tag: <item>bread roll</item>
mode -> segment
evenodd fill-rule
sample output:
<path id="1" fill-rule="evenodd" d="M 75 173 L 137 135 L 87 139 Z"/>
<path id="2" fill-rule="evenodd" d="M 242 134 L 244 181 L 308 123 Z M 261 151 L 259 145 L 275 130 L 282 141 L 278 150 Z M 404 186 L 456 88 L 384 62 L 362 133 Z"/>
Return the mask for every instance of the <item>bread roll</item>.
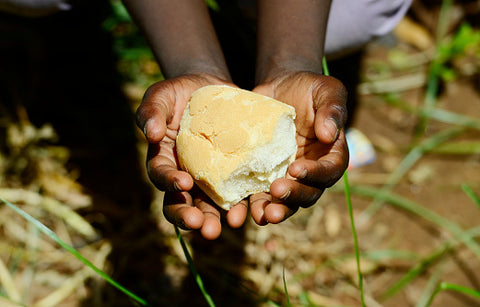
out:
<path id="1" fill-rule="evenodd" d="M 231 87 L 211 85 L 201 88 L 193 93 L 182 116 L 179 133 L 176 142 L 176 148 L 180 167 L 192 175 L 196 184 L 220 207 L 227 210 L 249 195 L 260 192 L 268 192 L 273 181 L 284 176 L 290 163 L 295 159 L 297 149 L 294 108 L 277 100 L 249 91 Z"/>

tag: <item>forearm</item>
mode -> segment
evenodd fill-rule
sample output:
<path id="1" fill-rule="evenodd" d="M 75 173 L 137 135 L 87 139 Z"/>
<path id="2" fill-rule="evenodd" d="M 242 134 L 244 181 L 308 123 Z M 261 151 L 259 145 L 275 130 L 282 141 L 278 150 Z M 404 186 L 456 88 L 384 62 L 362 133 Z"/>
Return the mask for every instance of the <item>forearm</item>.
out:
<path id="1" fill-rule="evenodd" d="M 331 0 L 258 0 L 258 33 L 256 79 L 257 85 L 285 71 L 308 71 L 321 73 L 326 30 Z"/>
<path id="2" fill-rule="evenodd" d="M 230 80 L 226 63 L 209 16 L 208 10 L 203 0 L 185 0 L 181 1 L 163 0 L 123 0 L 125 5 L 136 22 L 145 34 L 148 41 L 165 77 L 170 78 L 186 74 L 199 73 L 209 74 L 225 80 Z"/>

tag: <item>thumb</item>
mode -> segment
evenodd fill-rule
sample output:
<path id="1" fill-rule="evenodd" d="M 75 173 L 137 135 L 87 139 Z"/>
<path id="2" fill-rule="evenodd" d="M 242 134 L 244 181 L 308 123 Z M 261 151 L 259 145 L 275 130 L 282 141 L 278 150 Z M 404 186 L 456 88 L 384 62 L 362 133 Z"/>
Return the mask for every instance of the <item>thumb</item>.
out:
<path id="1" fill-rule="evenodd" d="M 157 143 L 162 140 L 166 133 L 167 127 L 167 123 L 171 117 L 171 111 L 169 107 L 169 96 L 167 92 L 160 87 L 161 82 L 149 88 L 145 94 L 142 103 L 137 110 L 136 117 L 137 126 L 142 130 L 146 138 L 149 143 Z"/>
<path id="2" fill-rule="evenodd" d="M 347 101 L 347 92 L 343 84 L 338 80 L 332 77 L 324 76 L 325 80 L 318 85 L 314 92 L 314 96 L 313 98 L 316 111 L 315 118 L 315 132 L 318 139 L 325 143 L 330 144 L 336 141 L 340 132 L 344 127 L 347 117 L 347 111 L 346 107 Z"/>
<path id="3" fill-rule="evenodd" d="M 166 114 L 159 110 L 155 107 L 148 108 L 144 107 L 140 107 L 137 111 L 137 125 L 143 132 L 146 138 L 149 143 L 157 143 L 162 140 L 166 133 L 166 126 L 167 118 Z"/>

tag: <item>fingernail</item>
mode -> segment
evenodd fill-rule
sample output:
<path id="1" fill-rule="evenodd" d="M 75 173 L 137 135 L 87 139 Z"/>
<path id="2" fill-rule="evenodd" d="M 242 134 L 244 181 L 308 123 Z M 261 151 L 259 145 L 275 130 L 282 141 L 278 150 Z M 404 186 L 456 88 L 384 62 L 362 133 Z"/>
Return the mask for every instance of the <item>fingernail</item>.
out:
<path id="1" fill-rule="evenodd" d="M 186 226 L 188 225 L 186 225 L 184 220 L 180 220 L 182 221 L 179 221 L 176 223 L 177 227 L 181 228 L 179 229 L 188 230 L 192 230 L 188 227 Z"/>
<path id="2" fill-rule="evenodd" d="M 307 175 L 307 171 L 306 169 L 302 169 L 304 170 L 297 176 L 295 177 L 298 179 L 302 179 L 306 177 Z"/>
<path id="3" fill-rule="evenodd" d="M 150 119 L 148 120 L 147 120 L 143 128 L 143 132 L 146 138 L 148 139 L 149 135 L 148 135 L 150 130 L 151 132 L 151 127 L 153 123 L 154 122 Z"/>
<path id="4" fill-rule="evenodd" d="M 179 185 L 177 181 L 174 181 L 173 185 L 175 190 L 178 191 L 182 191 L 182 190 Z"/>
<path id="5" fill-rule="evenodd" d="M 150 137 L 153 137 L 154 134 L 155 136 L 155 132 L 152 130 L 155 129 L 155 122 L 153 119 L 149 119 L 145 124 L 145 126 L 143 126 L 143 132 L 148 141 L 149 139 L 150 141 Z M 153 131 L 154 133 L 152 133 Z"/>
<path id="6" fill-rule="evenodd" d="M 327 118 L 324 123 L 328 130 L 328 132 L 330 139 L 332 143 L 337 140 L 340 130 L 335 120 L 331 118 Z"/>
<path id="7" fill-rule="evenodd" d="M 290 195 L 291 194 L 291 190 L 289 190 L 281 196 L 280 199 L 283 200 L 287 199 Z"/>

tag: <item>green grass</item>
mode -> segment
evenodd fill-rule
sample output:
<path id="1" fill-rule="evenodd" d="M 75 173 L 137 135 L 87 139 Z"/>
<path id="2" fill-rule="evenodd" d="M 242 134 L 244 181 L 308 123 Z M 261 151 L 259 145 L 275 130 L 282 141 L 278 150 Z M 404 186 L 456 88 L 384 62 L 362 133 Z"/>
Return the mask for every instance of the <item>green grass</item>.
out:
<path id="1" fill-rule="evenodd" d="M 466 184 L 462 184 L 462 188 L 465 193 L 466 193 L 476 206 L 480 209 L 480 199 L 474 192 L 471 188 L 471 187 Z"/>
<path id="2" fill-rule="evenodd" d="M 348 170 L 346 170 L 343 176 L 344 186 L 344 191 L 346 199 L 349 215 L 351 229 L 353 238 L 354 246 L 354 250 L 357 269 L 358 277 L 358 285 L 360 292 L 360 300 L 362 306 L 366 306 L 365 301 L 363 285 L 363 277 L 361 269 L 360 260 L 360 255 L 358 239 L 355 224 L 353 212 L 353 207 L 351 199 L 350 188 L 348 177 Z M 330 74 L 327 61 L 325 55 L 322 59 L 323 69 L 325 75 L 330 77 Z"/>
<path id="3" fill-rule="evenodd" d="M 474 290 L 470 288 L 455 284 L 446 282 L 441 282 L 435 289 L 435 291 L 433 292 L 424 306 L 426 307 L 430 306 L 433 301 L 438 294 L 443 291 L 452 291 L 466 295 L 476 299 L 480 301 L 480 292 L 476 290 Z"/>
<path id="4" fill-rule="evenodd" d="M 400 182 L 411 169 L 424 155 L 424 154 L 432 151 L 439 146 L 464 132 L 464 127 L 454 127 L 443 130 L 425 140 L 410 150 L 396 168 L 389 176 L 386 182 L 381 189 L 381 192 L 387 192 L 392 191 L 395 186 Z M 361 214 L 359 218 L 361 224 L 366 223 L 381 207 L 383 203 L 380 198 L 381 194 L 379 192 L 378 197 L 374 196 L 373 200 L 369 207 Z"/>
<path id="5" fill-rule="evenodd" d="M 282 276 L 283 280 L 284 289 L 287 301 L 287 306 L 289 307 L 291 306 L 290 301 L 290 296 L 288 292 L 288 290 L 285 274 L 285 267 L 283 267 L 283 272 Z"/>
<path id="6" fill-rule="evenodd" d="M 348 171 L 345 171 L 343 178 L 345 187 L 344 190 L 347 202 L 348 209 L 351 227 L 354 244 L 354 249 L 357 268 L 358 278 L 358 284 L 360 292 L 360 298 L 362 306 L 366 306 L 365 302 L 363 284 L 363 278 L 360 263 L 360 256 L 359 247 L 356 229 L 354 220 L 353 211 L 353 207 L 351 199 L 350 186 L 348 178 Z"/>
<path id="7" fill-rule="evenodd" d="M 147 302 L 143 299 L 138 296 L 115 281 L 107 274 L 98 268 L 91 262 L 78 252 L 76 249 L 59 238 L 58 235 L 38 220 L 27 213 L 21 209 L 17 206 L 4 199 L 0 198 L 0 202 L 6 205 L 26 220 L 39 231 L 41 232 L 58 244 L 60 246 L 71 254 L 80 261 L 84 263 L 87 267 L 91 268 L 97 274 L 136 303 L 144 306 L 148 306 Z"/>
<path id="8" fill-rule="evenodd" d="M 203 281 L 200 275 L 197 271 L 192 258 L 188 250 L 185 242 L 177 226 L 174 226 L 177 237 L 181 245 L 184 254 L 187 260 L 190 270 L 192 273 L 198 286 L 200 289 L 206 301 L 210 307 L 214 307 L 215 305 L 212 298 L 206 290 L 204 286 Z"/>

